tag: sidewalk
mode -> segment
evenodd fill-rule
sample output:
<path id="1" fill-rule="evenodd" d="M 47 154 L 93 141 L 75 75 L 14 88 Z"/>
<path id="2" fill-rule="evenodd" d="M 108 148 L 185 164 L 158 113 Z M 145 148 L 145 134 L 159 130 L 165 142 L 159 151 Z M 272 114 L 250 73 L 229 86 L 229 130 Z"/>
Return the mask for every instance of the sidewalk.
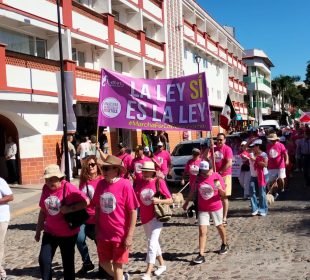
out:
<path id="1" fill-rule="evenodd" d="M 39 202 L 43 185 L 43 184 L 31 184 L 27 185 L 9 185 L 12 191 L 14 196 L 14 200 L 10 203 L 11 214 L 11 218 L 14 218 L 24 214 L 26 214 L 35 210 L 39 208 Z M 78 187 L 79 181 L 78 179 L 74 179 L 70 182 L 72 183 Z"/>

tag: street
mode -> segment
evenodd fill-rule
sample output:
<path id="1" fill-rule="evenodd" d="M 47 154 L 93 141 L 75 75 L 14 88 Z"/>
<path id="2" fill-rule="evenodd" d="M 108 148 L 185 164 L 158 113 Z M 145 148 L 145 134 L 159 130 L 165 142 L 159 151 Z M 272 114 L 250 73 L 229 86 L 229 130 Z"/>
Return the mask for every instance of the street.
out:
<path id="1" fill-rule="evenodd" d="M 219 255 L 217 251 L 221 244 L 216 228 L 212 225 L 208 230 L 206 264 L 192 266 L 191 261 L 198 252 L 198 227 L 194 219 L 185 218 L 181 209 L 174 209 L 175 216 L 164 228 L 161 235 L 161 244 L 164 258 L 167 262 L 168 270 L 161 276 L 156 279 L 258 279 L 262 280 L 277 279 L 310 279 L 310 244 L 309 240 L 310 234 L 310 189 L 304 188 L 300 177 L 296 176 L 291 183 L 290 191 L 271 207 L 267 217 L 251 216 L 249 202 L 235 197 L 231 200 L 227 230 L 229 239 L 230 251 L 225 255 Z M 12 219 L 7 235 L 4 266 L 10 279 L 39 279 L 38 255 L 41 245 L 34 240 L 38 209 L 18 215 Z M 138 225 L 135 232 L 134 245 L 131 255 L 129 264 L 126 268 L 132 279 L 139 279 L 145 268 L 144 259 L 146 255 L 146 242 L 142 226 Z M 54 277 L 62 280 L 60 254 L 57 250 L 53 263 Z M 94 264 L 98 264 L 94 242 L 88 242 Z M 76 250 L 76 272 L 81 266 L 81 258 Z M 95 273 L 91 272 L 86 278 L 76 278 L 79 279 L 95 279 Z"/>

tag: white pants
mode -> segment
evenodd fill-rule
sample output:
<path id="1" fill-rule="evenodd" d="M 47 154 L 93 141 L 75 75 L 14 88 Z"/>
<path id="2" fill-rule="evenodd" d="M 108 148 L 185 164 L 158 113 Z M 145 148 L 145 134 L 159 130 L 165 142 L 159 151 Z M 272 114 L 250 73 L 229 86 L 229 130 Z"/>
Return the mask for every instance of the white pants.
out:
<path id="1" fill-rule="evenodd" d="M 251 176 L 250 171 L 241 171 L 239 176 L 238 178 L 241 186 L 243 187 L 244 191 L 244 197 L 246 197 L 250 195 L 249 189 Z"/>
<path id="2" fill-rule="evenodd" d="M 0 222 L 0 277 L 6 277 L 6 273 L 2 266 L 2 264 L 4 253 L 4 243 L 5 237 L 7 230 L 9 222 Z"/>
<path id="3" fill-rule="evenodd" d="M 163 223 L 156 220 L 158 219 L 155 218 L 145 224 L 143 224 L 144 231 L 147 239 L 148 244 L 146 262 L 151 264 L 155 264 L 157 255 L 158 256 L 162 256 L 162 252 L 160 247 L 159 240 L 160 233 L 163 226 Z"/>

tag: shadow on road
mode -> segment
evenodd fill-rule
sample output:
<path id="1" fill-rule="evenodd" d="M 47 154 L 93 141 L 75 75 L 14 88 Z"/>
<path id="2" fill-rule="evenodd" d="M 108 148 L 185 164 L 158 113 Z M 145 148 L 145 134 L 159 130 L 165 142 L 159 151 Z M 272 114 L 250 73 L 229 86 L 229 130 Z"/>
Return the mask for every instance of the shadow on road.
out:
<path id="1" fill-rule="evenodd" d="M 36 229 L 36 224 L 34 223 L 30 223 L 26 224 L 13 224 L 9 225 L 8 229 L 13 230 L 17 229 L 20 230 L 24 230 L 35 231 Z"/>

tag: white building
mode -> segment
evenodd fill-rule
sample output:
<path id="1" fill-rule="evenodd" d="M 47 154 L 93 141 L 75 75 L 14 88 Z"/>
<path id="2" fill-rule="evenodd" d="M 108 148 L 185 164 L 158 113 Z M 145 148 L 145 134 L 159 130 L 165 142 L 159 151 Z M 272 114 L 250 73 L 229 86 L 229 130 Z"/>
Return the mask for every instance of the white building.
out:
<path id="1" fill-rule="evenodd" d="M 71 74 L 72 82 L 68 87 L 72 89 L 66 96 L 73 104 L 74 111 L 70 115 L 69 130 L 75 130 L 75 123 L 80 134 L 96 134 L 97 108 L 99 91 L 100 69 L 105 68 L 135 77 L 156 78 L 176 77 L 204 71 L 206 72 L 214 126 L 218 125 L 218 117 L 228 92 L 241 119 L 247 119 L 247 108 L 243 100 L 248 91 L 242 78 L 246 71 L 246 66 L 242 61 L 243 49 L 228 28 L 222 27 L 213 19 L 194 0 L 62 0 L 60 10 L 61 26 L 64 62 L 64 69 Z M 0 176 L 5 176 L 3 152 L 5 141 L 8 136 L 13 136 L 18 145 L 18 161 L 21 184 L 40 182 L 45 165 L 52 163 L 59 162 L 61 154 L 62 122 L 58 96 L 61 90 L 56 0 L 0 0 L 0 148 Z M 106 128 L 112 153 L 118 142 L 125 141 L 131 147 L 141 143 L 141 132 L 115 128 Z M 182 132 L 168 132 L 171 148 L 182 139 Z M 194 140 L 202 134 L 198 133 L 191 136 Z"/>
<path id="2" fill-rule="evenodd" d="M 251 49 L 249 50 L 245 50 L 245 54 L 243 58 L 244 63 L 247 65 L 247 74 L 244 78 L 244 80 L 247 84 L 249 95 L 249 101 L 250 109 L 255 116 L 256 122 L 261 122 L 264 115 L 269 115 L 272 109 L 278 109 L 273 107 L 272 93 L 271 82 L 271 67 L 275 67 L 274 66 L 269 58 L 264 52 L 263 50 L 255 49 Z"/>

